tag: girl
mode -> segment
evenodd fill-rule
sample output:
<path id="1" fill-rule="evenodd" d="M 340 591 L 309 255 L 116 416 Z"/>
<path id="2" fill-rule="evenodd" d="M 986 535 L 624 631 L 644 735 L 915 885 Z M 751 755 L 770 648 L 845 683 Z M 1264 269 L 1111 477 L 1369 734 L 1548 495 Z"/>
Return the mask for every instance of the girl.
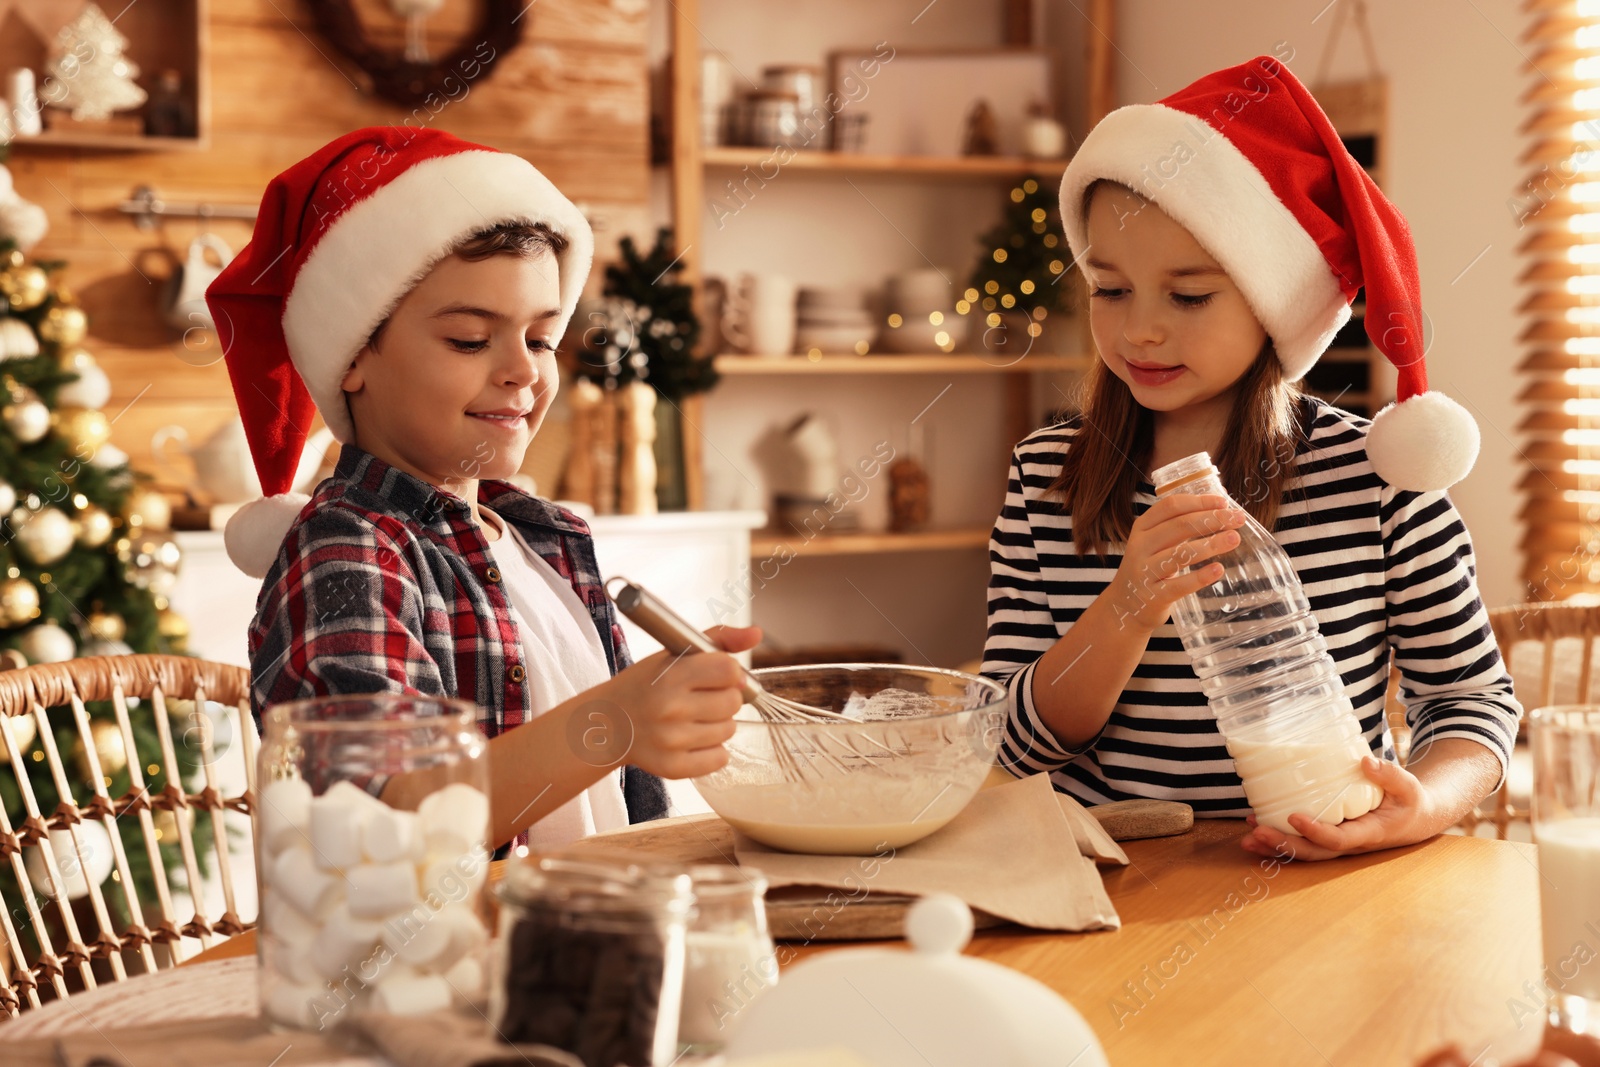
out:
<path id="1" fill-rule="evenodd" d="M 1056 787 L 1089 804 L 1139 797 L 1182 800 L 1204 817 L 1250 816 L 1243 788 L 1168 614 L 1176 600 L 1219 579 L 1221 564 L 1204 562 L 1236 546 L 1242 517 L 1224 497 L 1179 494 L 1156 503 L 1147 472 L 1202 449 L 1213 455 L 1232 498 L 1270 530 L 1292 559 L 1373 752 L 1362 769 L 1385 793 L 1380 808 L 1336 826 L 1292 815 L 1301 840 L 1255 824 L 1241 843 L 1253 853 L 1316 859 L 1419 842 L 1451 826 L 1502 779 L 1520 714 L 1478 595 L 1470 539 L 1443 489 L 1469 470 L 1477 450 L 1477 426 L 1452 400 L 1426 389 L 1414 253 L 1405 221 L 1348 153 L 1306 89 L 1277 60 L 1261 57 L 1207 77 L 1157 104 L 1121 108 L 1092 131 L 1064 175 L 1060 205 L 1070 246 L 1089 286 L 1091 329 L 1100 358 L 1088 378 L 1081 415 L 1026 438 L 1015 450 L 1005 505 L 994 530 L 985 672 L 1008 683 L 1013 701 L 1001 755 L 1015 775 L 1049 772 Z M 1295 386 L 1350 316 L 1349 302 L 1365 286 L 1367 333 L 1399 370 L 1398 400 L 1371 422 L 1299 393 Z M 1391 652 L 1399 669 L 1414 748 L 1406 768 L 1396 763 L 1383 711 Z"/>

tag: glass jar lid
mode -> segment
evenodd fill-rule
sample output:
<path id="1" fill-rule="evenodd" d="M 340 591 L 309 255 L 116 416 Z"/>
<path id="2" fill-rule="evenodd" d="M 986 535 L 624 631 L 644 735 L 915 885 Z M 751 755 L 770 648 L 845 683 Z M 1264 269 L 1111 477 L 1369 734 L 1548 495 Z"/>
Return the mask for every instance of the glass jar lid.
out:
<path id="1" fill-rule="evenodd" d="M 692 878 L 680 869 L 549 857 L 533 862 L 510 863 L 496 894 L 503 903 L 516 907 L 549 906 L 574 914 L 613 915 L 637 914 L 643 909 L 658 910 L 671 915 L 686 914 L 692 902 Z"/>

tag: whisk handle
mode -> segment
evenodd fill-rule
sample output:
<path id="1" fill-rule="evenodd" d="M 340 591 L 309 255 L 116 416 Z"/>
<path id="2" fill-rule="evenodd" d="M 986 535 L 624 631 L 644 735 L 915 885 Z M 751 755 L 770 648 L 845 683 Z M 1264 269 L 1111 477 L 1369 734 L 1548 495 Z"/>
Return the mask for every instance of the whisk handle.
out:
<path id="1" fill-rule="evenodd" d="M 607 584 L 607 590 L 622 613 L 675 656 L 691 652 L 719 652 L 723 650 L 702 632 L 674 612 L 666 604 L 642 587 L 623 578 L 615 578 Z M 763 692 L 755 680 L 746 673 L 741 691 L 747 700 L 753 701 Z"/>

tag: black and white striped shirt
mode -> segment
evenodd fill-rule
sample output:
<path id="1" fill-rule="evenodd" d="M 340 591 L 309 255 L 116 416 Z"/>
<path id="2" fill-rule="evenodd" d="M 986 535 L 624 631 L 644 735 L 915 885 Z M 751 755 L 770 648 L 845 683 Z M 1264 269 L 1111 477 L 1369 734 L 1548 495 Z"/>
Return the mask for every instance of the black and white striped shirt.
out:
<path id="1" fill-rule="evenodd" d="M 1390 650 L 1402 675 L 1401 691 L 1416 753 L 1443 737 L 1471 738 L 1508 760 L 1520 712 L 1478 592 L 1470 536 L 1444 492 L 1416 493 L 1395 489 L 1376 476 L 1364 450 L 1368 421 L 1309 397 L 1300 410 L 1306 427 L 1273 535 L 1292 560 L 1373 752 L 1393 758 L 1393 747 L 1384 713 Z M 1044 498 L 1080 425 L 1076 419 L 1031 434 L 1014 449 L 1006 500 L 992 537 L 985 674 L 1008 685 L 1011 702 L 1001 758 L 1018 776 L 1049 771 L 1056 787 L 1089 804 L 1132 798 L 1174 799 L 1189 803 L 1201 816 L 1241 816 L 1249 812 L 1243 788 L 1172 622 L 1157 629 L 1102 732 L 1084 747 L 1064 748 L 1040 718 L 1033 702 L 1039 660 L 1109 584 L 1122 560 L 1121 546 L 1109 546 L 1106 557 L 1080 556 L 1073 545 L 1071 519 L 1056 497 Z M 1155 502 L 1153 487 L 1142 482 L 1133 507 L 1137 516 Z"/>

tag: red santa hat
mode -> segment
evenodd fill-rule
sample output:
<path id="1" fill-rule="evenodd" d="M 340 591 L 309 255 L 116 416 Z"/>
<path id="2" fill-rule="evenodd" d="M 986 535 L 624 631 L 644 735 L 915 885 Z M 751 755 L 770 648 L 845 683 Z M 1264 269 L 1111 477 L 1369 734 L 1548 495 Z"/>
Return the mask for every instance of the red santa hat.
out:
<path id="1" fill-rule="evenodd" d="M 1188 230 L 1228 273 L 1267 332 L 1290 381 L 1304 376 L 1350 317 L 1350 303 L 1364 286 L 1366 334 L 1398 371 L 1397 400 L 1376 415 L 1367 438 L 1367 453 L 1378 475 L 1395 487 L 1419 491 L 1443 489 L 1467 475 L 1478 453 L 1479 431 L 1469 412 L 1441 393 L 1429 391 L 1424 356 L 1425 338 L 1415 251 L 1407 222 L 1346 149 L 1312 94 L 1278 60 L 1264 56 L 1214 73 L 1154 104 L 1125 106 L 1108 115 L 1093 129 L 1066 169 L 1059 195 L 1067 239 L 1076 261 L 1088 251 L 1084 193 L 1097 179 L 1110 179 L 1134 190 Z"/>
<path id="2" fill-rule="evenodd" d="M 316 412 L 342 444 L 353 441 L 353 427 L 341 384 L 371 334 L 421 278 L 465 238 L 501 223 L 542 224 L 568 241 L 558 260 L 561 313 L 554 332 L 559 337 L 574 311 L 594 255 L 591 229 L 579 210 L 527 160 L 434 130 L 389 126 L 354 130 L 274 177 L 265 190 L 251 241 L 208 288 L 207 295 L 265 499 L 248 504 L 229 521 L 224 539 L 231 559 L 246 573 L 261 578 L 275 558 L 289 527 L 310 498 L 289 492 Z"/>

